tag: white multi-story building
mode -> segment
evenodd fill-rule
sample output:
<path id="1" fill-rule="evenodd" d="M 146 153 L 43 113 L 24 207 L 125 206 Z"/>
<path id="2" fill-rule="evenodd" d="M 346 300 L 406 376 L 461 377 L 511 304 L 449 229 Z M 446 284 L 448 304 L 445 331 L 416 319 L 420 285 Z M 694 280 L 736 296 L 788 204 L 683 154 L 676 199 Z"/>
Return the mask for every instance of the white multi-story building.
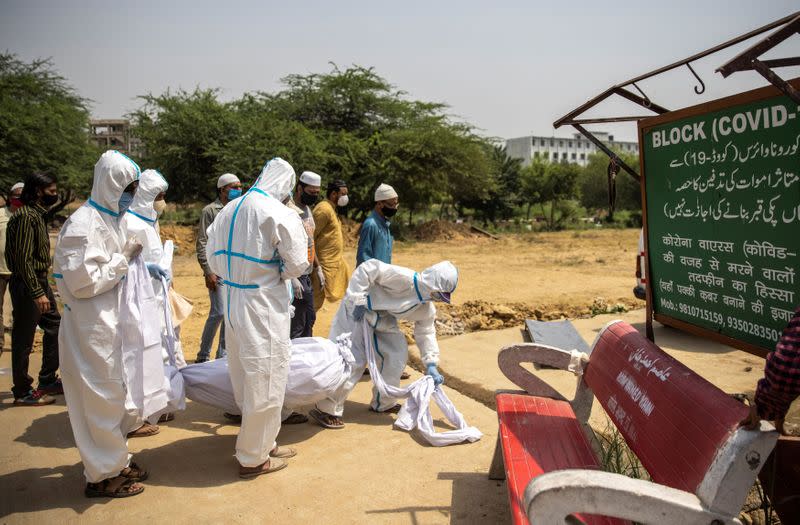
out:
<path id="1" fill-rule="evenodd" d="M 584 167 L 588 162 L 589 156 L 599 150 L 593 143 L 579 133 L 575 133 L 573 138 L 547 137 L 541 136 L 528 136 L 510 139 L 506 140 L 506 153 L 509 157 L 522 159 L 524 165 L 529 165 L 533 159 L 539 159 L 551 162 L 564 162 L 575 163 Z M 636 155 L 640 152 L 638 142 L 615 141 L 613 136 L 606 132 L 592 132 L 596 137 L 614 150 Z"/>

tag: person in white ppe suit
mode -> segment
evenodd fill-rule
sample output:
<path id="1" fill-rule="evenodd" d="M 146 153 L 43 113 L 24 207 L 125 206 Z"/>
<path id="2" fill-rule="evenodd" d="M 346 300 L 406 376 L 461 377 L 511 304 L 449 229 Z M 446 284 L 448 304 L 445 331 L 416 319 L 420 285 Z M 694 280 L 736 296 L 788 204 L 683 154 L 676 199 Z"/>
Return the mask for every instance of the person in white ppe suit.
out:
<path id="1" fill-rule="evenodd" d="M 171 261 L 171 254 L 165 254 L 158 227 L 158 218 L 167 206 L 164 198 L 169 185 L 162 175 L 156 170 L 150 169 L 143 171 L 139 179 L 138 189 L 131 205 L 120 221 L 123 238 L 134 236 L 142 242 L 143 249 L 141 254 L 151 278 L 152 285 L 156 300 L 161 325 L 162 357 L 168 383 L 171 369 L 169 365 L 174 361 L 175 367 L 180 368 L 186 365 L 179 343 L 172 335 L 167 325 L 169 303 L 162 279 L 172 280 L 172 267 L 167 261 Z M 128 436 L 133 437 L 148 436 L 158 432 L 157 426 L 146 423 Z M 183 409 L 182 401 L 176 397 L 180 395 L 180 385 L 175 385 L 177 392 L 172 392 L 176 396 L 170 396 L 170 409 Z M 165 413 L 148 420 L 153 422 L 157 420 L 161 422 L 174 419 L 173 413 Z"/>
<path id="2" fill-rule="evenodd" d="M 432 376 L 437 385 L 444 381 L 438 371 L 439 351 L 435 328 L 435 302 L 449 302 L 458 282 L 457 268 L 448 261 L 440 262 L 419 273 L 404 267 L 387 264 L 373 258 L 359 265 L 351 277 L 346 294 L 334 318 L 329 335 L 330 340 L 348 332 L 352 333 L 352 349 L 356 362 L 351 376 L 334 395 L 318 402 L 309 415 L 326 428 L 342 428 L 344 424 L 341 419 L 346 399 L 359 380 L 367 362 L 363 331 L 365 318 L 373 334 L 373 342 L 381 375 L 388 385 L 399 386 L 402 373 L 407 361 L 408 347 L 405 337 L 398 327 L 398 320 L 403 319 L 414 323 L 414 339 L 419 349 L 428 375 Z M 382 396 L 374 387 L 370 410 L 377 412 L 398 412 L 400 408 L 395 399 Z"/>
<path id="3" fill-rule="evenodd" d="M 239 476 L 247 478 L 281 469 L 287 465 L 284 459 L 296 454 L 290 447 L 277 447 L 275 440 L 279 431 L 290 356 L 290 307 L 292 296 L 287 281 L 302 275 L 308 265 L 306 233 L 298 214 L 280 203 L 290 194 L 295 182 L 295 172 L 287 162 L 275 157 L 267 163 L 251 189 L 244 195 L 232 201 L 222 210 L 208 229 L 207 251 L 210 270 L 222 277 L 225 288 L 225 322 L 229 372 L 236 402 L 241 410 L 242 422 L 236 445 L 236 457 L 240 464 Z"/>
<path id="4" fill-rule="evenodd" d="M 87 483 L 85 494 L 89 497 L 125 497 L 141 493 L 145 489 L 139 482 L 147 478 L 147 471 L 132 462 L 127 447 L 126 435 L 136 423 L 136 419 L 126 412 L 126 389 L 124 381 L 122 350 L 123 342 L 119 327 L 121 283 L 128 271 L 129 262 L 141 252 L 142 246 L 138 240 L 122 238 L 119 220 L 132 201 L 140 171 L 133 161 L 117 151 L 108 151 L 101 156 L 94 169 L 93 185 L 90 199 L 70 216 L 59 233 L 54 255 L 54 273 L 64 309 L 59 335 L 60 360 L 64 392 L 75 441 L 83 462 Z"/>

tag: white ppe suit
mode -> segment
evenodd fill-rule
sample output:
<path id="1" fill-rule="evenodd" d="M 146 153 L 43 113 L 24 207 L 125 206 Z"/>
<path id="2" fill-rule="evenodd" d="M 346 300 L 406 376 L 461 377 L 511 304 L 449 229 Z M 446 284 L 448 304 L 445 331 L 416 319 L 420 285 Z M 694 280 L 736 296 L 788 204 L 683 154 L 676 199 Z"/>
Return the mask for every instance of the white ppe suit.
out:
<path id="1" fill-rule="evenodd" d="M 378 358 L 379 371 L 386 383 L 392 386 L 399 386 L 401 375 L 407 361 L 408 347 L 404 334 L 400 331 L 397 321 L 403 319 L 414 323 L 414 339 L 419 349 L 424 365 L 438 364 L 439 352 L 435 329 L 435 318 L 436 310 L 431 300 L 431 294 L 435 292 L 453 293 L 459 277 L 455 266 L 448 261 L 443 261 L 419 273 L 404 267 L 387 264 L 373 258 L 358 266 L 351 277 L 346 294 L 334 318 L 328 338 L 335 340 L 340 334 L 352 332 L 352 352 L 356 361 L 351 377 L 342 386 L 335 395 L 317 403 L 317 408 L 326 413 L 337 416 L 343 415 L 344 402 L 359 380 L 367 362 L 366 352 L 364 346 L 363 323 L 354 321 L 353 311 L 356 306 L 365 306 L 367 310 L 364 318 L 373 331 L 373 342 Z M 373 398 L 370 405 L 372 409 L 380 412 L 392 408 L 396 403 L 396 399 L 381 394 L 373 387 Z"/>
<path id="2" fill-rule="evenodd" d="M 242 412 L 242 422 L 236 445 L 236 457 L 243 467 L 256 467 L 266 462 L 279 431 L 290 357 L 290 318 L 289 309 L 292 297 L 285 281 L 302 275 L 307 266 L 307 236 L 300 217 L 273 196 L 287 194 L 294 185 L 295 175 L 293 168 L 284 160 L 276 157 L 267 163 L 251 189 L 225 206 L 208 229 L 207 256 L 212 271 L 223 278 L 225 309 L 226 344 L 229 372 L 236 402 Z"/>
<path id="3" fill-rule="evenodd" d="M 118 475 L 129 463 L 126 435 L 137 422 L 126 411 L 126 388 L 124 382 L 122 351 L 122 335 L 119 325 L 121 282 L 128 272 L 128 261 L 121 251 L 126 242 L 120 235 L 118 202 L 125 188 L 139 177 L 141 171 L 132 160 L 117 151 L 108 151 L 101 156 L 94 169 L 93 185 L 90 199 L 70 216 L 59 233 L 54 255 L 54 273 L 64 309 L 59 334 L 60 365 L 65 397 L 75 441 L 83 462 L 87 482 L 98 482 Z"/>
<path id="4" fill-rule="evenodd" d="M 127 239 L 134 235 L 143 245 L 141 256 L 146 264 L 156 264 L 165 269 L 171 279 L 172 274 L 171 261 L 171 253 L 166 254 L 162 244 L 157 222 L 158 216 L 153 207 L 154 200 L 160 193 L 168 191 L 168 183 L 158 171 L 150 169 L 141 172 L 138 188 L 130 207 L 120 220 L 122 238 Z M 186 364 L 173 327 L 168 325 L 171 321 L 166 285 L 161 279 L 150 277 L 156 301 L 161 330 L 161 350 L 165 376 L 170 384 L 169 393 L 169 405 L 164 411 L 181 410 L 185 408 L 182 392 L 183 388 L 180 375 L 174 373 L 173 367 L 180 368 Z M 147 419 L 154 423 L 161 413 L 156 413 Z M 166 246 L 172 246 L 171 242 Z"/>

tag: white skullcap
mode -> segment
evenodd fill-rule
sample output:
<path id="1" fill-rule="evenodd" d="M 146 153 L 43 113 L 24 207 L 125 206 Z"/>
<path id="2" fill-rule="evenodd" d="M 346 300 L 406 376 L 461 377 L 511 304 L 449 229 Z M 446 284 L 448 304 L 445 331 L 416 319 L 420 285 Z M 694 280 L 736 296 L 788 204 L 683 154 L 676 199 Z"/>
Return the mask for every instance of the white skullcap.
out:
<path id="1" fill-rule="evenodd" d="M 375 202 L 380 201 L 392 199 L 398 197 L 398 195 L 392 186 L 382 183 L 376 190 L 374 196 Z"/>
<path id="2" fill-rule="evenodd" d="M 235 174 L 227 173 L 222 175 L 218 178 L 217 185 L 217 189 L 222 188 L 230 184 L 235 183 L 240 183 L 239 179 Z"/>
<path id="3" fill-rule="evenodd" d="M 304 171 L 301 175 L 299 179 L 302 183 L 312 186 L 321 186 L 321 176 L 313 172 L 309 171 Z"/>
<path id="4" fill-rule="evenodd" d="M 18 189 L 24 189 L 24 183 L 20 182 L 16 182 L 11 188 L 10 191 L 14 191 Z"/>

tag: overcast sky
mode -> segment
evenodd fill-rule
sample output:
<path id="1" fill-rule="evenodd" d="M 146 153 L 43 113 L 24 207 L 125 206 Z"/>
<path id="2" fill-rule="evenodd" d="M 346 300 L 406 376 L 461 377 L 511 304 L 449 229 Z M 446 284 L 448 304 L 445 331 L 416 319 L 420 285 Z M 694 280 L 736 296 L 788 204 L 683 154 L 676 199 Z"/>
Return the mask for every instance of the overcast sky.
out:
<path id="1" fill-rule="evenodd" d="M 57 68 L 92 105 L 93 117 L 116 118 L 139 106 L 136 95 L 162 92 L 168 88 L 219 87 L 227 100 L 249 91 L 273 91 L 280 88 L 280 78 L 292 73 L 326 72 L 331 61 L 343 67 L 353 64 L 368 66 L 414 98 L 447 103 L 451 113 L 475 125 L 486 135 L 507 138 L 530 134 L 569 135 L 570 129 L 553 130 L 551 122 L 613 84 L 683 58 L 782 17 L 800 8 L 796 0 L 751 0 L 642 2 L 554 1 L 485 2 L 459 1 L 352 2 L 314 1 L 277 2 L 261 1 L 72 1 L 0 0 L 0 47 L 26 60 L 51 56 Z M 674 109 L 766 84 L 753 72 L 738 73 L 726 80 L 712 71 L 733 55 L 733 51 L 716 55 L 694 64 L 708 88 L 701 98 L 693 93 L 694 80 L 686 68 L 641 86 L 653 100 Z M 800 52 L 800 36 L 795 36 L 769 56 L 797 56 Z M 621 138 L 635 138 L 634 126 L 606 128 Z M 615 104 L 605 114 L 640 114 L 635 108 Z M 799 76 L 800 68 L 781 69 L 784 78 Z"/>

